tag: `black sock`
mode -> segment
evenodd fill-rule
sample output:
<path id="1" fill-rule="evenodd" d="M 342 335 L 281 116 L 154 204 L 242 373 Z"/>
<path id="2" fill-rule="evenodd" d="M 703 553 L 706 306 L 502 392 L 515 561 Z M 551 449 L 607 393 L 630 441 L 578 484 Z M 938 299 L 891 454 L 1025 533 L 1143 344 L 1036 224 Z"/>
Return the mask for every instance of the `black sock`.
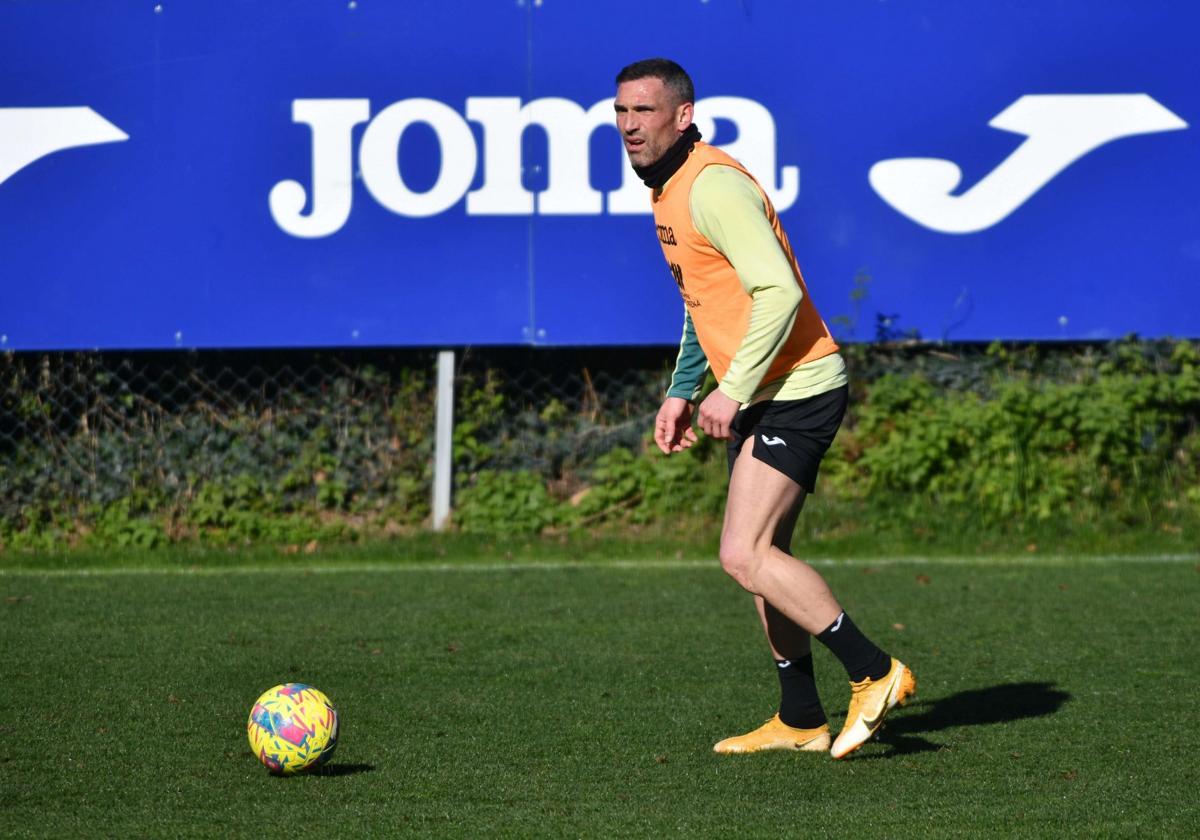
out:
<path id="1" fill-rule="evenodd" d="M 863 634 L 856 626 L 846 613 L 842 612 L 829 627 L 816 636 L 839 660 L 845 668 L 851 680 L 857 682 L 865 678 L 878 679 L 886 675 L 890 668 L 891 658 Z"/>
<path id="2" fill-rule="evenodd" d="M 827 722 L 815 685 L 812 654 L 809 654 L 798 660 L 776 660 L 781 692 L 779 715 L 782 722 L 791 727 L 806 729 L 811 729 L 819 727 Z"/>

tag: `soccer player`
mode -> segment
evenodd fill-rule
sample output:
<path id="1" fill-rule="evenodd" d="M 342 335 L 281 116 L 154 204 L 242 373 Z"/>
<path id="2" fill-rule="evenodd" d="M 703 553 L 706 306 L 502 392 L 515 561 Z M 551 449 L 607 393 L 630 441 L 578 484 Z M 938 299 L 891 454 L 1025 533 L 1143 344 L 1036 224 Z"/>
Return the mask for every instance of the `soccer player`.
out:
<path id="1" fill-rule="evenodd" d="M 716 743 L 716 752 L 735 753 L 774 749 L 827 750 L 840 759 L 866 742 L 879 728 L 889 710 L 916 692 L 912 671 L 874 644 L 845 613 L 819 573 L 789 553 L 793 529 L 807 493 L 813 492 L 819 464 L 840 425 L 847 403 L 847 373 L 838 348 L 812 302 L 785 233 L 770 200 L 754 178 L 732 157 L 703 142 L 693 120 L 694 89 L 690 77 L 677 63 L 664 59 L 649 59 L 626 66 L 616 77 L 615 119 L 632 166 L 648 187 L 659 240 L 684 302 L 684 324 L 679 354 L 668 392 L 655 420 L 655 442 L 665 454 L 682 451 L 697 441 L 692 418 L 706 435 L 728 441 L 730 476 L 719 554 L 723 569 L 754 597 L 777 667 L 782 694 L 778 713 L 756 730 Z M 810 645 L 813 635 L 839 659 L 851 680 L 852 696 L 844 727 L 833 742 L 816 689 Z M 694 404 L 710 366 L 719 384 L 695 409 Z"/>

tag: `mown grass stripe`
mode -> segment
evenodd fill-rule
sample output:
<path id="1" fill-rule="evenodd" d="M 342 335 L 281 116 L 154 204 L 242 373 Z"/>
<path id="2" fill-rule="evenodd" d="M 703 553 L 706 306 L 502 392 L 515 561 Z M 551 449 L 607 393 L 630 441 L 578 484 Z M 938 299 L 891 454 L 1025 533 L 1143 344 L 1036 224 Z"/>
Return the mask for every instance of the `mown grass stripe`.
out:
<path id="1" fill-rule="evenodd" d="M 710 568 L 719 565 L 714 557 L 709 559 L 578 560 L 515 562 L 409 563 L 361 563 L 195 566 L 90 567 L 49 569 L 32 567 L 0 569 L 0 577 L 100 577 L 140 575 L 218 576 L 229 575 L 288 574 L 502 572 L 515 571 L 558 571 L 578 569 L 655 570 Z M 1062 555 L 925 557 L 921 556 L 841 559 L 819 558 L 806 560 L 813 566 L 826 567 L 931 566 L 977 566 L 986 567 L 1009 566 L 1047 567 L 1064 566 L 1175 564 L 1200 563 L 1200 553 L 1127 555 Z"/>

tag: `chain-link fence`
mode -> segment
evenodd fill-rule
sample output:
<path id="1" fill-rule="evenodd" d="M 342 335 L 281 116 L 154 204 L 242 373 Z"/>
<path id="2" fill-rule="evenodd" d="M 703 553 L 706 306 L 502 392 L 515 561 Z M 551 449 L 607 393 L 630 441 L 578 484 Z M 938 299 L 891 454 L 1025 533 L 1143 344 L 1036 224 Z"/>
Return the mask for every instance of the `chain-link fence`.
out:
<path id="1" fill-rule="evenodd" d="M 263 508 L 275 513 L 332 512 L 377 516 L 402 525 L 417 525 L 427 518 L 431 491 L 436 354 L 428 351 L 240 351 L 117 353 L 9 353 L 0 355 L 0 531 L 26 531 L 37 525 L 69 530 L 73 520 L 87 525 L 111 505 L 164 513 L 177 531 L 211 524 L 232 507 Z M 639 447 L 665 388 L 674 351 L 669 348 L 581 350 L 487 349 L 457 351 L 455 447 L 456 484 L 463 486 L 481 469 L 536 471 L 549 482 L 575 480 L 597 456 L 618 446 Z"/>

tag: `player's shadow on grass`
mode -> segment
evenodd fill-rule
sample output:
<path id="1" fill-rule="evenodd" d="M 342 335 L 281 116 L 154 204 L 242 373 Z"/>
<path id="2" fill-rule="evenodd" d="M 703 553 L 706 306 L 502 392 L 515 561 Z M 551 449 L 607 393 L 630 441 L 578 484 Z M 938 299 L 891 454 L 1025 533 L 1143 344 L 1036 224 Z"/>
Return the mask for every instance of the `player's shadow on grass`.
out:
<path id="1" fill-rule="evenodd" d="M 918 735 L 956 727 L 1005 723 L 1022 719 L 1040 717 L 1056 713 L 1072 695 L 1044 682 L 1025 682 L 960 692 L 940 699 L 916 702 L 905 709 L 892 712 L 878 737 L 880 742 L 893 748 L 879 757 L 934 751 L 942 748 Z"/>

